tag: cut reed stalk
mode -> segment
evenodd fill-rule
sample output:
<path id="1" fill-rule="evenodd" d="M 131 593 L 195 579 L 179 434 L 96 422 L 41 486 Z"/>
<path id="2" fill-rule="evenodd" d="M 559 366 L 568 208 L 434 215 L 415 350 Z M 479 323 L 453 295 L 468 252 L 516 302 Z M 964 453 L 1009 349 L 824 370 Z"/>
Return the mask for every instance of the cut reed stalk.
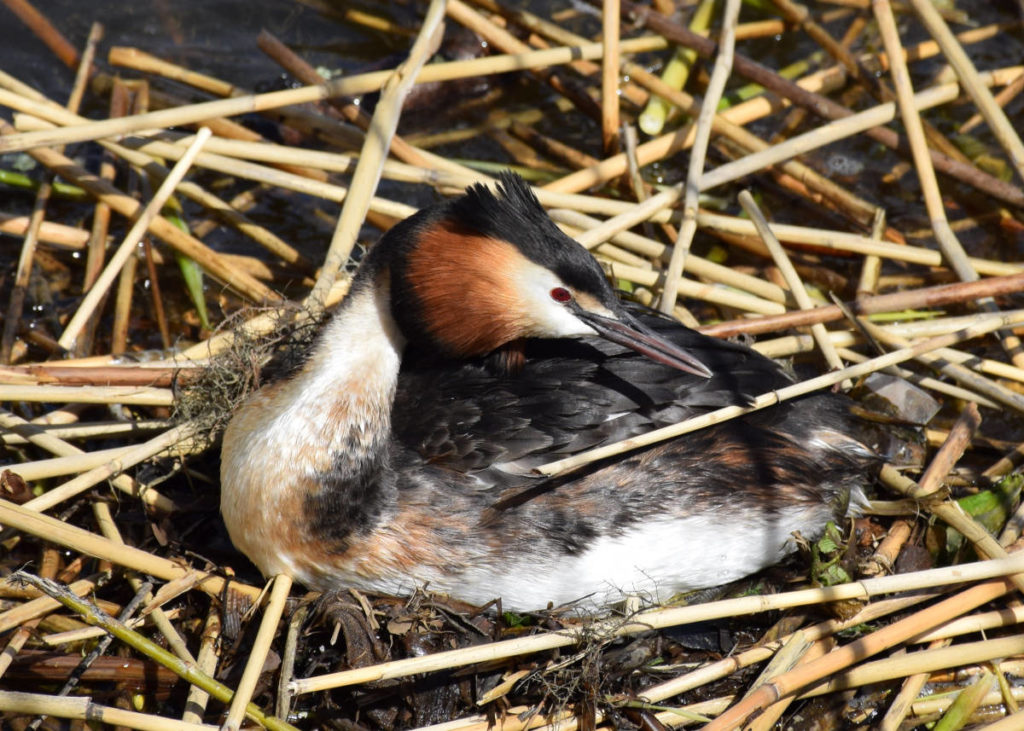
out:
<path id="1" fill-rule="evenodd" d="M 96 280 L 65 329 L 58 342 L 65 348 L 71 349 L 85 324 L 101 301 L 105 297 L 109 287 L 130 256 L 134 255 L 136 247 L 179 183 L 189 170 L 202 147 L 212 134 L 209 128 L 204 127 L 199 130 L 194 140 L 163 182 L 146 206 L 139 212 L 131 229 L 109 260 L 107 266 Z"/>
<path id="2" fill-rule="evenodd" d="M 665 280 L 658 308 L 663 313 L 672 314 L 679 294 L 678 288 L 692 240 L 697 228 L 697 212 L 706 156 L 715 117 L 715 112 L 731 72 L 735 47 L 735 29 L 739 12 L 739 0 L 726 0 L 719 49 L 707 90 L 704 102 L 697 117 L 684 190 L 683 217 L 665 274 Z"/>
<path id="3" fill-rule="evenodd" d="M 985 580 L 997 576 L 1015 575 L 1024 570 L 1024 553 L 1012 557 L 894 576 L 879 577 L 854 583 L 762 596 L 749 596 L 692 606 L 657 610 L 637 614 L 625 621 L 612 620 L 587 626 L 587 634 L 614 637 L 721 617 L 734 616 L 807 604 L 866 597 L 889 592 L 910 591 L 953 583 Z M 575 644 L 580 638 L 576 631 L 565 630 L 418 657 L 293 681 L 289 688 L 295 695 L 379 680 L 396 678 L 550 650 Z M 983 585 L 993 598 L 1007 591 L 1005 581 L 993 581 Z M 963 613 L 972 608 L 964 606 Z M 995 595 L 995 586 L 1001 593 Z"/>
<path id="4" fill-rule="evenodd" d="M 261 595 L 260 589 L 234 580 L 229 581 L 220 576 L 186 568 L 173 561 L 156 556 L 146 551 L 114 542 L 41 513 L 0 499 L 0 524 L 33 535 L 50 542 L 168 581 L 187 578 L 195 581 L 194 586 L 216 597 L 229 587 L 253 600 Z"/>
<path id="5" fill-rule="evenodd" d="M 150 714 L 127 710 L 95 703 L 90 697 L 60 697 L 52 695 L 2 690 L 0 694 L 0 710 L 9 715 L 43 715 L 87 722 L 99 723 L 144 731 L 195 731 L 201 729 L 216 731 L 217 726 L 207 724 L 187 723 Z"/>
<path id="6" fill-rule="evenodd" d="M 440 44 L 446 5 L 440 0 L 432 0 L 422 26 L 406 61 L 400 65 L 384 85 L 362 148 L 360 158 L 353 176 L 349 194 L 345 201 L 316 283 L 307 297 L 306 304 L 318 308 L 331 288 L 339 272 L 348 260 L 357 238 L 360 224 L 365 218 L 373 194 L 379 181 L 382 166 L 400 118 L 402 105 L 413 85 L 415 78 Z"/>
<path id="7" fill-rule="evenodd" d="M 971 264 L 967 254 L 949 224 L 923 127 L 914 98 L 908 69 L 899 50 L 901 45 L 889 0 L 873 0 L 873 6 L 883 41 L 893 61 L 890 69 L 896 89 L 901 116 L 910 144 L 912 156 L 922 189 L 925 204 L 936 239 L 946 261 L 962 281 L 978 280 L 978 273 Z M 1001 337 L 1004 348 L 1018 367 L 1024 367 L 1024 353 L 1020 339 L 1010 332 Z M 977 72 L 967 77 L 961 76 L 965 85 L 983 83 Z M 998 310 L 992 299 L 984 299 L 978 303 L 989 312 Z M 1021 147 L 1021 171 L 1024 171 L 1024 146 Z M 946 28 L 947 41 L 956 43 Z"/>
<path id="8" fill-rule="evenodd" d="M 201 687 L 219 700 L 228 702 L 234 697 L 230 689 L 201 672 L 193 664 L 184 662 L 168 651 L 126 626 L 115 618 L 108 616 L 94 605 L 77 597 L 53 582 L 22 573 L 24 580 L 41 589 L 65 606 L 79 614 L 90 623 L 104 628 L 111 634 L 144 655 L 166 667 L 190 683 Z M 297 731 L 293 726 L 271 716 L 267 716 L 252 703 L 245 708 L 246 715 L 272 731 Z"/>
<path id="9" fill-rule="evenodd" d="M 800 697 L 812 697 L 836 691 L 858 687 L 869 684 L 883 682 L 917 673 L 929 673 L 938 670 L 988 661 L 1024 652 L 1024 635 L 969 643 L 962 643 L 948 647 L 924 650 L 882 660 L 865 663 L 840 673 L 827 682 L 808 689 Z"/>
<path id="10" fill-rule="evenodd" d="M 264 615 L 255 639 L 242 676 L 238 683 L 225 720 L 221 728 L 225 731 L 238 731 L 244 718 L 269 652 L 292 585 L 292 578 L 286 575 L 279 575 L 275 577 L 269 600 L 264 610 Z"/>
<path id="11" fill-rule="evenodd" d="M 1024 181 L 1024 144 L 1001 108 L 995 101 L 987 87 L 981 82 L 979 75 L 973 64 L 934 6 L 924 0 L 910 0 L 911 5 L 940 47 L 978 107 L 996 138 L 1004 148 L 1019 177 Z"/>
<path id="12" fill-rule="evenodd" d="M 740 204 L 754 223 L 760 237 L 769 250 L 799 308 L 803 310 L 812 310 L 814 306 L 800 277 L 788 256 L 778 240 L 772 234 L 766 220 L 749 191 L 743 190 L 738 197 Z M 811 326 L 811 332 L 827 364 L 834 370 L 843 369 L 843 364 L 836 351 L 823 324 L 817 323 Z M 852 384 L 847 380 L 840 385 L 844 390 L 848 390 Z"/>
<path id="13" fill-rule="evenodd" d="M 1012 586 L 1006 581 L 990 581 L 976 585 L 913 615 L 898 621 L 837 649 L 821 658 L 801 666 L 770 681 L 722 714 L 706 727 L 709 731 L 724 731 L 744 722 L 752 715 L 784 697 L 800 692 L 817 681 L 901 642 L 921 631 L 922 626 L 933 626 L 943 621 L 963 614 L 980 605 L 1004 595 Z M 1013 638 L 1024 648 L 1024 637 Z"/>
<path id="14" fill-rule="evenodd" d="M 336 96 L 349 96 L 378 91 L 395 71 L 387 70 L 340 78 L 319 85 L 200 103 L 120 118 L 82 124 L 57 130 L 36 131 L 0 138 L 0 152 L 13 152 L 129 134 L 145 130 L 200 123 L 210 119 L 263 111 L 290 105 L 320 101 Z M 506 73 L 567 63 L 580 59 L 595 60 L 601 58 L 604 50 L 601 43 L 590 43 L 582 46 L 553 48 L 464 61 L 430 64 L 424 67 L 415 78 L 416 83 L 452 80 L 490 74 Z M 624 40 L 619 46 L 622 53 L 639 53 L 667 48 L 667 41 L 658 35 Z"/>
<path id="15" fill-rule="evenodd" d="M 28 422 L 0 408 L 0 431 L 5 431 L 23 438 L 29 442 L 59 456 L 67 457 L 85 454 L 83 450 L 62 440 L 55 435 L 48 433 L 40 426 Z M 139 486 L 134 480 L 124 474 L 111 478 L 113 486 L 129 495 L 140 498 L 146 505 L 166 514 L 176 509 L 176 504 L 155 489 L 148 489 L 140 494 Z"/>

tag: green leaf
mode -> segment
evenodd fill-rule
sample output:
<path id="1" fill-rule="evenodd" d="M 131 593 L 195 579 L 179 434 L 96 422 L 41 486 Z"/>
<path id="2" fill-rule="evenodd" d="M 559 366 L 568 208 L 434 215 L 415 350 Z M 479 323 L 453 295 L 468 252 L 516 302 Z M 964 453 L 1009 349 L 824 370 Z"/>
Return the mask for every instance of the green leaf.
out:
<path id="1" fill-rule="evenodd" d="M 203 284 L 204 276 L 201 267 L 190 257 L 175 251 L 175 257 L 183 278 L 188 296 L 195 307 L 202 327 L 208 330 L 212 329 L 208 315 Z M 181 208 L 172 198 L 162 211 L 162 215 L 174 225 L 185 233 L 189 233 L 188 225 L 180 214 Z"/>

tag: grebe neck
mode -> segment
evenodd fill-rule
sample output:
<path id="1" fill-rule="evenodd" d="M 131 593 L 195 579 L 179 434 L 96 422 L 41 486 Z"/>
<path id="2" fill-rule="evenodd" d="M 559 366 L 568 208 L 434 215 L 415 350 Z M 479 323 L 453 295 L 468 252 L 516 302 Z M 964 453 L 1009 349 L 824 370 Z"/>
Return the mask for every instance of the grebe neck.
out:
<path id="1" fill-rule="evenodd" d="M 336 549 L 345 547 L 351 534 L 372 526 L 392 497 L 380 478 L 387 470 L 392 407 L 405 340 L 391 315 L 387 273 L 380 273 L 374 280 L 358 283 L 319 338 L 308 361 L 294 377 L 262 389 L 241 406 L 227 428 L 222 453 L 222 483 L 221 506 L 231 538 L 267 575 L 286 573 L 310 584 L 316 577 L 316 567 L 307 560 L 327 538 Z"/>
<path id="2" fill-rule="evenodd" d="M 391 430 L 391 413 L 405 339 L 391 314 L 389 281 L 386 273 L 377 276 L 375 281 L 356 288 L 323 331 L 310 358 L 293 384 L 294 408 L 305 414 L 318 414 L 319 423 L 307 433 L 317 441 L 313 453 L 325 450 L 329 453 L 335 478 L 345 482 L 372 468 L 383 452 Z"/>

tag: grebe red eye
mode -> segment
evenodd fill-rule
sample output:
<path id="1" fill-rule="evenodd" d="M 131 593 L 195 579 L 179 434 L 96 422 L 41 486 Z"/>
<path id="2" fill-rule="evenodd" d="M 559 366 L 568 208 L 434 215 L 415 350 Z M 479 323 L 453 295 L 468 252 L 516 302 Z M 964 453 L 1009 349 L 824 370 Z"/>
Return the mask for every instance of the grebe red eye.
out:
<path id="1" fill-rule="evenodd" d="M 568 302 L 572 299 L 572 295 L 566 288 L 560 287 L 555 287 L 550 292 L 551 298 L 557 302 L 562 303 Z"/>

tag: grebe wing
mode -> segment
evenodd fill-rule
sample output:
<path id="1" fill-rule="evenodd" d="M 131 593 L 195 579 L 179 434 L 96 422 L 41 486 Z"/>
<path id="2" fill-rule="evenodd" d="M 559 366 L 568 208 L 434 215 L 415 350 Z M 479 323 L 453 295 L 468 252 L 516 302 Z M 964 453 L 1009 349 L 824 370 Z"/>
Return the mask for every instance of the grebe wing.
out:
<path id="1" fill-rule="evenodd" d="M 400 374 L 392 416 L 393 438 L 401 450 L 432 465 L 471 476 L 480 489 L 523 485 L 537 480 L 531 468 L 593 447 L 623 439 L 724 406 L 743 403 L 764 390 L 788 384 L 790 380 L 780 366 L 748 348 L 702 335 L 673 322 L 651 316 L 643 318 L 646 324 L 683 346 L 716 374 L 708 380 L 654 362 L 630 350 L 599 338 L 527 341 L 522 371 L 512 374 L 500 372 L 485 361 L 433 362 L 409 353 Z"/>

